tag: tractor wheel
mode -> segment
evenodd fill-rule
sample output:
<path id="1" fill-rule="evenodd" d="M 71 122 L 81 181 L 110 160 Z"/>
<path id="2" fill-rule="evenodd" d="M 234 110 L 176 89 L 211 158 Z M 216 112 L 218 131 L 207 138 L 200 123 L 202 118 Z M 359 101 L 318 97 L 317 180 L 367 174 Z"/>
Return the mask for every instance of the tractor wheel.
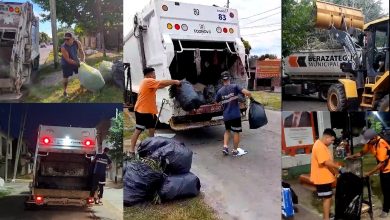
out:
<path id="1" fill-rule="evenodd" d="M 339 84 L 335 84 L 331 85 L 328 91 L 327 100 L 327 106 L 329 111 L 345 111 L 347 108 L 347 100 L 343 84 L 337 83 Z"/>
<path id="2" fill-rule="evenodd" d="M 384 96 L 382 99 L 381 99 L 377 110 L 380 111 L 385 112 L 389 112 L 389 95 Z"/>

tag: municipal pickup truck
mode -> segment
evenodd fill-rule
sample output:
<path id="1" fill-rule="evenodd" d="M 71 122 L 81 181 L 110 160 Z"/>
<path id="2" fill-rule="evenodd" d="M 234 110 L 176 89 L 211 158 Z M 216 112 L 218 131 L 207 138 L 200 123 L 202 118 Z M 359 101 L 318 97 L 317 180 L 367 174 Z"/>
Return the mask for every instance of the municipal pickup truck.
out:
<path id="1" fill-rule="evenodd" d="M 39 64 L 39 18 L 34 16 L 32 3 L 27 2 L 23 3 L 13 2 L 0 2 L 0 100 L 17 99 L 21 97 L 21 87 L 30 83 L 30 79 L 33 72 L 38 70 Z"/>
<path id="2" fill-rule="evenodd" d="M 143 78 L 143 68 L 147 66 L 155 69 L 157 80 L 172 79 L 181 80 L 186 79 L 192 83 L 196 91 L 202 92 L 206 87 L 211 93 L 215 93 L 217 89 L 221 87 L 220 74 L 225 70 L 229 71 L 233 78 L 233 82 L 247 88 L 248 76 L 245 68 L 246 62 L 244 45 L 241 40 L 237 10 L 228 8 L 159 0 L 153 0 L 140 12 L 136 13 L 131 31 L 124 39 L 124 63 L 131 65 L 131 83 L 126 89 L 135 95 L 138 93 L 140 83 Z M 222 124 L 222 106 L 210 101 L 199 108 L 188 112 L 183 110 L 175 99 L 170 97 L 168 88 L 157 90 L 157 106 L 161 113 L 159 121 L 170 125 L 173 130 L 182 130 Z M 240 105 L 242 113 L 246 110 L 247 104 L 244 100 Z"/>
<path id="3" fill-rule="evenodd" d="M 35 152 L 33 170 L 33 180 L 30 185 L 31 193 L 25 204 L 27 208 L 45 205 L 62 205 L 85 206 L 94 202 L 93 198 L 90 197 L 91 183 L 91 156 L 95 155 L 97 151 L 96 136 L 96 128 L 90 128 L 66 127 L 40 125 Z"/>
<path id="4" fill-rule="evenodd" d="M 337 83 L 339 79 L 345 78 L 354 79 L 353 73 L 343 72 L 340 67 L 341 63 L 351 61 L 349 57 L 343 49 L 335 49 L 329 50 L 304 50 L 295 52 L 283 59 L 283 68 L 284 72 L 283 81 L 283 95 L 309 95 L 318 92 L 318 97 L 322 100 L 326 101 L 329 87 L 333 84 Z M 361 50 L 359 50 L 359 55 L 361 55 Z"/>

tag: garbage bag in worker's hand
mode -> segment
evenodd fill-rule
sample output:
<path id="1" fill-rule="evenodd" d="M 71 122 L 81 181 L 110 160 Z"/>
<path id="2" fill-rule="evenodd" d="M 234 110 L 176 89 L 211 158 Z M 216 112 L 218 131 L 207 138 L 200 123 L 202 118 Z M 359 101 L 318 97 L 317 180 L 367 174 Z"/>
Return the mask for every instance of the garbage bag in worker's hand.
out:
<path id="1" fill-rule="evenodd" d="M 99 70 L 105 82 L 107 82 L 111 80 L 112 80 L 112 69 L 113 63 L 108 61 L 102 61 L 99 66 Z"/>
<path id="2" fill-rule="evenodd" d="M 160 189 L 163 182 L 163 173 L 154 170 L 148 165 L 140 161 L 133 161 L 126 164 L 124 176 L 123 180 L 124 188 L 123 197 L 124 205 L 129 206 L 139 203 L 147 201 L 151 201 L 154 197 L 156 192 Z"/>
<path id="3" fill-rule="evenodd" d="M 96 92 L 100 90 L 105 84 L 105 82 L 100 72 L 96 69 L 90 66 L 83 62 L 80 63 L 79 73 L 79 77 L 81 85 L 82 85 L 87 89 L 91 91 Z"/>
<path id="4" fill-rule="evenodd" d="M 163 169 L 165 174 L 182 174 L 187 173 L 191 170 L 192 158 L 193 152 L 183 144 L 171 143 L 167 145 L 156 150 L 151 156 L 154 159 L 159 160 Z"/>
<path id="5" fill-rule="evenodd" d="M 141 142 L 138 147 L 137 150 L 139 157 L 143 158 L 146 157 L 150 156 L 158 149 L 172 143 L 180 144 L 184 145 L 184 144 L 172 138 L 162 137 L 157 137 L 159 136 L 155 137 L 150 137 Z"/>
<path id="6" fill-rule="evenodd" d="M 170 93 L 172 94 L 179 103 L 181 108 L 186 111 L 190 111 L 196 109 L 198 109 L 202 104 L 198 94 L 193 87 L 193 85 L 189 82 L 185 80 L 182 80 L 180 86 L 172 86 L 177 88 L 171 90 L 175 92 Z"/>
<path id="7" fill-rule="evenodd" d="M 174 175 L 166 177 L 161 188 L 158 193 L 162 201 L 167 201 L 182 198 L 194 197 L 198 195 L 200 191 L 201 186 L 200 181 L 198 177 L 192 173 L 185 173 L 187 174 L 175 175 Z"/>
<path id="8" fill-rule="evenodd" d="M 362 203 L 364 183 L 362 178 L 352 173 L 347 172 L 340 175 L 337 181 L 336 191 L 335 196 L 335 219 L 356 220 L 360 219 Z"/>
<path id="9" fill-rule="evenodd" d="M 267 118 L 263 105 L 251 98 L 249 112 L 249 125 L 250 129 L 256 129 L 261 127 L 267 124 L 268 122 Z"/>

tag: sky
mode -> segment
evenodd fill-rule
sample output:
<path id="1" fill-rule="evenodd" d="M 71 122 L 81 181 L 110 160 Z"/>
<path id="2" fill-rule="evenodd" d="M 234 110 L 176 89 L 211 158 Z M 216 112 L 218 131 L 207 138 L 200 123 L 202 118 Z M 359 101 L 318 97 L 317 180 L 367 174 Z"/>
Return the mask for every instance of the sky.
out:
<path id="1" fill-rule="evenodd" d="M 93 104 L 87 103 L 89 104 L 12 104 L 11 125 L 11 136 L 18 137 L 21 120 L 21 115 L 27 110 L 28 113 L 26 122 L 25 137 L 30 143 L 35 143 L 39 124 L 47 125 L 60 126 L 85 127 L 95 127 L 102 119 L 109 119 L 115 116 L 117 110 L 122 111 L 123 107 L 122 104 Z M 7 135 L 8 127 L 8 121 L 10 104 L 0 104 L 0 130 Z"/>

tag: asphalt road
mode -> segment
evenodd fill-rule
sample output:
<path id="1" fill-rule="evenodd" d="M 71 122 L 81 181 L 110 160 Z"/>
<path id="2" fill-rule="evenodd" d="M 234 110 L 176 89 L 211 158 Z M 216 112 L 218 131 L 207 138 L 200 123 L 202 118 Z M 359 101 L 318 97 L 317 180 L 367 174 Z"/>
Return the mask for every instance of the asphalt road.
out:
<path id="1" fill-rule="evenodd" d="M 39 48 L 40 56 L 40 60 L 39 64 L 41 65 L 44 64 L 49 55 L 53 48 L 53 46 L 51 45 L 49 45 L 45 48 Z"/>
<path id="2" fill-rule="evenodd" d="M 95 206 L 88 208 L 76 207 L 56 206 L 42 207 L 35 210 L 24 210 L 24 202 L 26 197 L 29 193 L 28 182 L 20 183 L 12 184 L 13 192 L 11 195 L 1 198 L 0 199 L 0 219 L 3 220 L 88 220 L 93 219 L 116 220 L 120 220 L 122 215 L 114 206 L 110 204 L 106 204 L 103 199 L 104 204 L 100 206 Z"/>
<path id="3" fill-rule="evenodd" d="M 325 101 L 321 101 L 317 98 L 317 94 L 312 96 L 291 96 L 287 98 L 283 97 L 282 104 L 282 110 L 285 111 L 329 111 L 327 107 L 327 105 Z"/>
<path id="4" fill-rule="evenodd" d="M 266 112 L 269 123 L 260 129 L 250 130 L 248 122 L 243 122 L 243 131 L 241 137 L 241 147 L 249 152 L 248 154 L 240 157 L 223 156 L 222 151 L 223 141 L 224 126 L 218 126 L 181 132 L 176 132 L 175 138 L 183 142 L 194 151 L 191 173 L 192 172 L 200 177 L 202 186 L 201 190 L 204 192 L 206 202 L 217 212 L 221 219 L 227 220 L 232 219 L 248 220 L 255 219 L 279 219 L 281 215 L 280 181 L 281 177 L 281 146 L 280 133 L 281 117 L 280 112 L 267 110 Z M 173 133 L 173 131 L 167 130 L 159 130 L 158 133 Z"/>

